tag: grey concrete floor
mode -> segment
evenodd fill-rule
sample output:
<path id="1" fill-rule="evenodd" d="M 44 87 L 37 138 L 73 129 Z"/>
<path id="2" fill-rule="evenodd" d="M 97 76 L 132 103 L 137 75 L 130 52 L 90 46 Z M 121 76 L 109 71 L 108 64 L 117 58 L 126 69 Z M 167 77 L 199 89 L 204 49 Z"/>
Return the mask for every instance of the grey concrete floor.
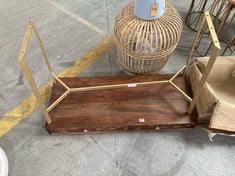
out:
<path id="1" fill-rule="evenodd" d="M 126 133 L 74 135 L 64 135 L 50 136 L 44 129 L 44 121 L 40 111 L 36 110 L 24 120 L 0 139 L 0 145 L 7 153 L 9 160 L 9 176 L 63 176 L 98 175 L 102 176 L 119 175 L 127 176 L 142 175 L 150 176 L 161 175 L 176 175 L 180 176 L 201 175 L 226 176 L 235 175 L 235 139 L 223 136 L 215 136 L 214 143 L 210 143 L 206 133 L 199 127 L 185 131 Z M 2 116 L 32 93 L 17 62 L 17 57 L 27 22 L 31 19 L 35 21 L 49 57 L 50 63 L 57 74 L 67 67 L 73 65 L 75 61 L 102 41 L 107 35 L 112 33 L 114 18 L 121 7 L 129 1 L 124 0 L 18 0 L 0 0 L 0 71 L 0 116 Z M 80 75 L 106 75 L 129 74 L 121 68 L 116 58 L 116 51 L 113 46 L 99 59 Z M 173 73 L 184 64 L 195 33 L 184 26 L 182 37 L 178 46 L 167 65 L 161 72 L 168 73 Z M 39 60 L 41 56 L 36 44 L 32 42 L 27 55 L 29 64 L 33 69 L 33 73 L 38 85 L 42 85 L 47 82 L 49 76 L 44 63 Z M 188 0 L 169 0 L 184 18 L 190 3 Z"/>

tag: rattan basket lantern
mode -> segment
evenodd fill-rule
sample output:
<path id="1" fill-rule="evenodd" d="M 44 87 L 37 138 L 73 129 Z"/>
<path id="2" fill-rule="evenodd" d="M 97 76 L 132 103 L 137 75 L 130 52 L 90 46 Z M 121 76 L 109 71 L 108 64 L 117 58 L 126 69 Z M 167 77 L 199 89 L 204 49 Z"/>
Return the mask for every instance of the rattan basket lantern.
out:
<path id="1" fill-rule="evenodd" d="M 165 14 L 159 18 L 155 20 L 142 20 L 136 17 L 133 12 L 134 3 L 129 3 L 123 8 L 117 16 L 115 20 L 114 32 L 115 40 L 117 47 L 119 61 L 122 66 L 131 72 L 135 73 L 144 74 L 151 74 L 158 73 L 160 69 L 162 69 L 167 62 L 171 53 L 173 52 L 179 41 L 182 29 L 182 21 L 180 16 L 176 10 L 169 4 L 166 4 Z"/>

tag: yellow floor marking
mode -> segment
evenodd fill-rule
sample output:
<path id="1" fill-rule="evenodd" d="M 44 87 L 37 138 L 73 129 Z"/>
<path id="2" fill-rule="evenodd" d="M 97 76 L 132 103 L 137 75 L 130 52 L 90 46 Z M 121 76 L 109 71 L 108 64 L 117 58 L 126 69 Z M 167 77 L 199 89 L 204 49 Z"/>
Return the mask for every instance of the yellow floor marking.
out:
<path id="1" fill-rule="evenodd" d="M 24 100 L 17 106 L 5 114 L 0 120 L 0 137 L 1 137 L 5 134 L 34 111 L 38 108 L 38 105 L 36 100 L 34 96 L 32 95 L 31 95 Z M 102 42 L 92 49 L 82 57 L 77 60 L 73 66 L 67 68 L 61 72 L 58 76 L 61 77 L 74 77 L 78 75 L 94 62 L 98 59 L 112 46 L 113 46 L 113 40 L 112 36 L 108 36 L 110 37 L 105 38 Z M 44 101 L 49 98 L 52 84 L 52 81 L 50 81 L 38 89 Z"/>
<path id="2" fill-rule="evenodd" d="M 77 15 L 67 10 L 63 7 L 58 4 L 52 0 L 46 0 L 50 3 L 55 6 L 55 7 L 71 17 L 78 21 L 82 23 L 86 26 L 92 30 L 93 30 L 102 35 L 106 34 L 103 32 L 105 31 L 103 31 L 96 26 L 92 24 L 88 21 Z"/>

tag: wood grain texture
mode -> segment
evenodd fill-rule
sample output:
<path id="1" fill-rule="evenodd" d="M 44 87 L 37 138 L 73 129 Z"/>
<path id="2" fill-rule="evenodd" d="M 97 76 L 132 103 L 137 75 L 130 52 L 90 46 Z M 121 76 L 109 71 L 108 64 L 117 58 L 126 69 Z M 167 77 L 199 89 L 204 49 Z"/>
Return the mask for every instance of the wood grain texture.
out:
<path id="1" fill-rule="evenodd" d="M 191 117 L 187 112 L 189 104 L 181 94 L 175 90 L 175 88 L 169 84 L 163 84 L 159 85 L 155 85 L 126 88 L 122 88 L 71 93 L 63 100 L 49 113 L 52 119 L 52 124 L 46 124 L 46 128 L 49 133 L 79 133 L 88 132 L 111 131 L 144 130 L 174 129 L 177 128 L 190 128 L 194 126 L 196 121 L 196 117 L 194 113 Z M 165 80 L 171 78 L 173 75 L 137 75 L 133 76 L 86 77 L 73 78 L 61 78 L 70 88 L 90 86 L 113 84 L 132 83 L 150 81 Z M 64 93 L 65 88 L 58 83 L 55 83 L 53 87 L 50 101 L 50 105 L 60 96 Z M 179 75 L 174 81 L 179 87 L 188 92 L 184 78 Z M 144 119 L 144 122 L 140 122 L 140 119 Z"/>

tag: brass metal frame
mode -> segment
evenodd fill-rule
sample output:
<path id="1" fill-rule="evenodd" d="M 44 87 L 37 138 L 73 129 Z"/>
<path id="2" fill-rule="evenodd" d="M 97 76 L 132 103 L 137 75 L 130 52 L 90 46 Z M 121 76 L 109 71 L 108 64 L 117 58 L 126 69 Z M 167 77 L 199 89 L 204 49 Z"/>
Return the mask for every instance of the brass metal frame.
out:
<path id="1" fill-rule="evenodd" d="M 227 44 L 227 46 L 221 55 L 224 55 L 227 49 L 230 49 L 230 55 L 232 54 L 234 50 L 232 46 L 234 46 L 232 44 L 233 40 L 229 40 L 225 37 L 228 33 L 231 28 L 235 18 L 235 2 L 232 2 L 232 0 L 216 0 L 212 1 L 204 0 L 201 0 L 201 6 L 200 5 L 201 11 L 199 12 L 198 13 L 197 22 L 195 25 L 195 27 L 191 27 L 189 23 L 190 19 L 190 14 L 188 13 L 186 17 L 186 25 L 190 28 L 195 31 L 197 31 L 196 28 L 198 25 L 201 18 L 202 11 L 206 10 L 205 9 L 208 9 L 210 13 L 213 18 L 213 24 L 216 25 L 216 32 L 219 37 L 220 41 L 222 41 Z M 211 50 L 213 44 L 212 42 L 207 46 L 209 47 L 205 47 L 204 45 L 200 46 L 198 43 L 197 48 L 195 48 L 195 49 L 198 55 L 203 56 L 207 56 Z M 190 13 L 191 12 L 194 5 L 194 0 L 192 0 L 191 6 L 189 11 Z M 201 31 L 205 34 L 208 34 L 208 30 L 206 28 Z M 198 38 L 199 41 L 201 42 L 202 38 Z M 203 1 L 204 1 L 204 4 L 202 4 Z M 206 4 L 208 7 L 206 8 Z M 195 13 L 197 12 L 192 12 Z"/>
<path id="2" fill-rule="evenodd" d="M 213 45 L 212 52 L 205 70 L 202 74 L 202 77 L 199 83 L 198 88 L 194 93 L 193 99 L 190 105 L 188 112 L 191 113 L 196 105 L 197 101 L 200 96 L 204 86 L 206 82 L 210 72 L 212 68 L 221 49 L 219 41 L 209 13 L 210 12 L 206 11 L 202 20 L 201 24 L 194 40 L 193 45 L 190 51 L 190 53 L 186 62 L 188 66 L 192 61 L 192 56 L 193 52 L 197 47 L 200 42 L 201 37 L 202 39 L 203 33 L 202 31 L 205 29 L 205 22 L 207 25 L 209 30 Z"/>
<path id="3" fill-rule="evenodd" d="M 119 88 L 123 88 L 127 87 L 128 88 L 132 87 L 162 84 L 170 84 L 190 102 L 189 113 L 191 113 L 198 99 L 198 98 L 208 76 L 216 58 L 220 47 L 215 31 L 208 12 L 206 12 L 202 23 L 200 29 L 197 34 L 192 48 L 186 65 L 185 65 L 176 73 L 168 80 L 159 81 L 145 82 L 130 83 L 122 84 L 114 84 L 98 86 L 83 87 L 77 88 L 71 88 L 64 83 L 61 79 L 57 77 L 55 73 L 53 72 L 48 60 L 45 50 L 43 46 L 37 30 L 34 24 L 31 20 L 28 24 L 20 51 L 19 55 L 18 60 L 22 68 L 24 74 L 29 83 L 30 86 L 38 102 L 47 123 L 49 124 L 53 121 L 48 113 L 59 104 L 65 97 L 71 93 L 75 92 L 90 91 Z M 205 24 L 207 21 L 212 38 L 214 46 L 213 53 L 210 58 L 207 68 L 199 84 L 200 85 L 198 90 L 194 96 L 193 99 L 189 96 L 173 82 L 176 77 L 184 71 L 186 67 L 190 64 L 191 57 L 198 40 L 197 39 L 200 34 L 201 30 Z M 43 102 L 29 67 L 25 59 L 25 55 L 27 50 L 32 31 L 33 31 L 35 35 L 42 53 L 53 80 L 59 82 L 66 90 L 62 95 L 47 108 L 45 106 Z"/>

